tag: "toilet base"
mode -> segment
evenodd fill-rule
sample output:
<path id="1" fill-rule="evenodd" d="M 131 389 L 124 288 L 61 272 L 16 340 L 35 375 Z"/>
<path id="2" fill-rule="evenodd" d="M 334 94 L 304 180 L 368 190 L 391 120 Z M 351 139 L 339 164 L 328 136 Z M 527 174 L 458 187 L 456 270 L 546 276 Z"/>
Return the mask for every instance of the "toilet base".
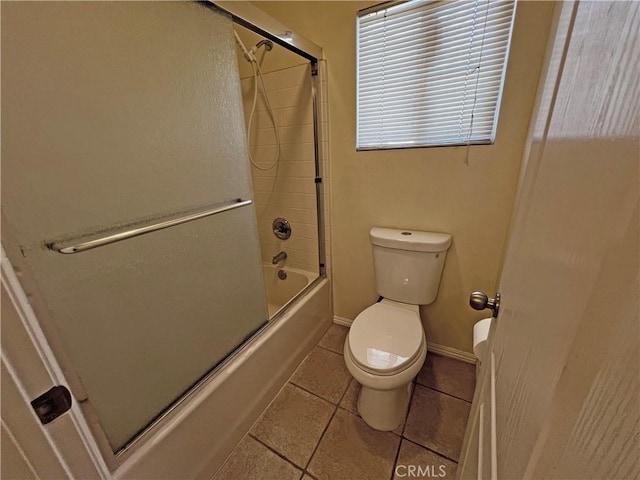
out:
<path id="1" fill-rule="evenodd" d="M 398 427 L 403 422 L 406 415 L 409 403 L 412 386 L 411 381 L 409 383 L 393 390 L 376 390 L 362 386 L 358 399 L 357 404 L 358 411 L 362 418 L 368 425 L 377 430 L 384 431 L 391 431 Z"/>

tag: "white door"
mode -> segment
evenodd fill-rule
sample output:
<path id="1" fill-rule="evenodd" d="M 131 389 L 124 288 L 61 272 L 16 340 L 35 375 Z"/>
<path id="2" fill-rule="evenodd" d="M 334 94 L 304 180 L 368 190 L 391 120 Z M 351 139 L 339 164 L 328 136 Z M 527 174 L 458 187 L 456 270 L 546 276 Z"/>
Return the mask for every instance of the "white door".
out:
<path id="1" fill-rule="evenodd" d="M 640 478 L 640 337 L 638 312 L 639 278 L 639 183 L 640 39 L 640 4 L 636 2 L 566 2 L 558 6 L 556 31 L 550 42 L 548 70 L 541 80 L 538 113 L 534 120 L 524 160 L 522 180 L 499 288 L 503 298 L 497 320 L 493 321 L 488 352 L 482 368 L 458 472 L 459 478 L 564 479 Z"/>

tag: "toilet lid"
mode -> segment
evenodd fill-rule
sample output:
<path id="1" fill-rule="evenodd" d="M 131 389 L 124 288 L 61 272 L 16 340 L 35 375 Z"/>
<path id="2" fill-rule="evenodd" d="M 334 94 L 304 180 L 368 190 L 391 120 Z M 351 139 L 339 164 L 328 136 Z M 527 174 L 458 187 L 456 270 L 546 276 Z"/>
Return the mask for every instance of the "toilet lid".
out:
<path id="1" fill-rule="evenodd" d="M 380 303 L 376 303 L 366 309 L 358 315 L 351 326 L 348 338 L 348 343 L 353 359 L 365 370 L 370 370 L 383 374 L 390 374 L 403 370 L 410 365 L 419 354 L 424 338 L 423 328 L 418 313 L 409 309 Z"/>

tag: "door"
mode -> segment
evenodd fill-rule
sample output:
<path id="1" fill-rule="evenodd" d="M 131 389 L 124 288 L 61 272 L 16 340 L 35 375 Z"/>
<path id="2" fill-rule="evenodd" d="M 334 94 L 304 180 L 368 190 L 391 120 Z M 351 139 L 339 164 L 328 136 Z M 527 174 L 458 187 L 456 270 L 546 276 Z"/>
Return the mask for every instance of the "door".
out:
<path id="1" fill-rule="evenodd" d="M 7 256 L 20 275 L 20 281 L 70 382 L 69 387 L 94 424 L 99 424 L 113 453 L 122 449 L 268 320 L 252 191 L 231 17 L 197 2 L 11 2 L 2 4 L 2 243 Z M 145 228 L 148 233 L 76 253 L 62 254 L 69 247 Z M 181 218 L 224 210 L 183 224 Z M 179 224 L 159 229 L 169 221 Z"/>
<path id="2" fill-rule="evenodd" d="M 458 478 L 563 479 L 639 478 L 640 380 L 640 337 L 638 313 L 639 271 L 639 172 L 640 46 L 639 38 L 640 4 L 633 2 L 564 2 L 558 6 L 556 31 L 552 41 L 547 72 L 542 80 L 537 118 L 533 122 L 524 162 L 522 180 L 499 288 L 502 295 L 500 312 L 491 329 L 488 353 L 484 360 L 465 439 Z"/>

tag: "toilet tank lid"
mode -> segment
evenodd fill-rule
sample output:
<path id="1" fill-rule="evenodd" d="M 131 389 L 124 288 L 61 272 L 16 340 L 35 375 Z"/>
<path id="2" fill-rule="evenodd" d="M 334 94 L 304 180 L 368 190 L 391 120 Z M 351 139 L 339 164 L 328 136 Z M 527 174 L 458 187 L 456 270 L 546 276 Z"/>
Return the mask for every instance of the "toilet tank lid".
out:
<path id="1" fill-rule="evenodd" d="M 370 237 L 373 245 L 396 249 L 411 251 L 434 252 L 439 252 L 446 251 L 451 244 L 452 235 L 445 233 L 429 232 L 373 227 L 370 232 Z"/>

